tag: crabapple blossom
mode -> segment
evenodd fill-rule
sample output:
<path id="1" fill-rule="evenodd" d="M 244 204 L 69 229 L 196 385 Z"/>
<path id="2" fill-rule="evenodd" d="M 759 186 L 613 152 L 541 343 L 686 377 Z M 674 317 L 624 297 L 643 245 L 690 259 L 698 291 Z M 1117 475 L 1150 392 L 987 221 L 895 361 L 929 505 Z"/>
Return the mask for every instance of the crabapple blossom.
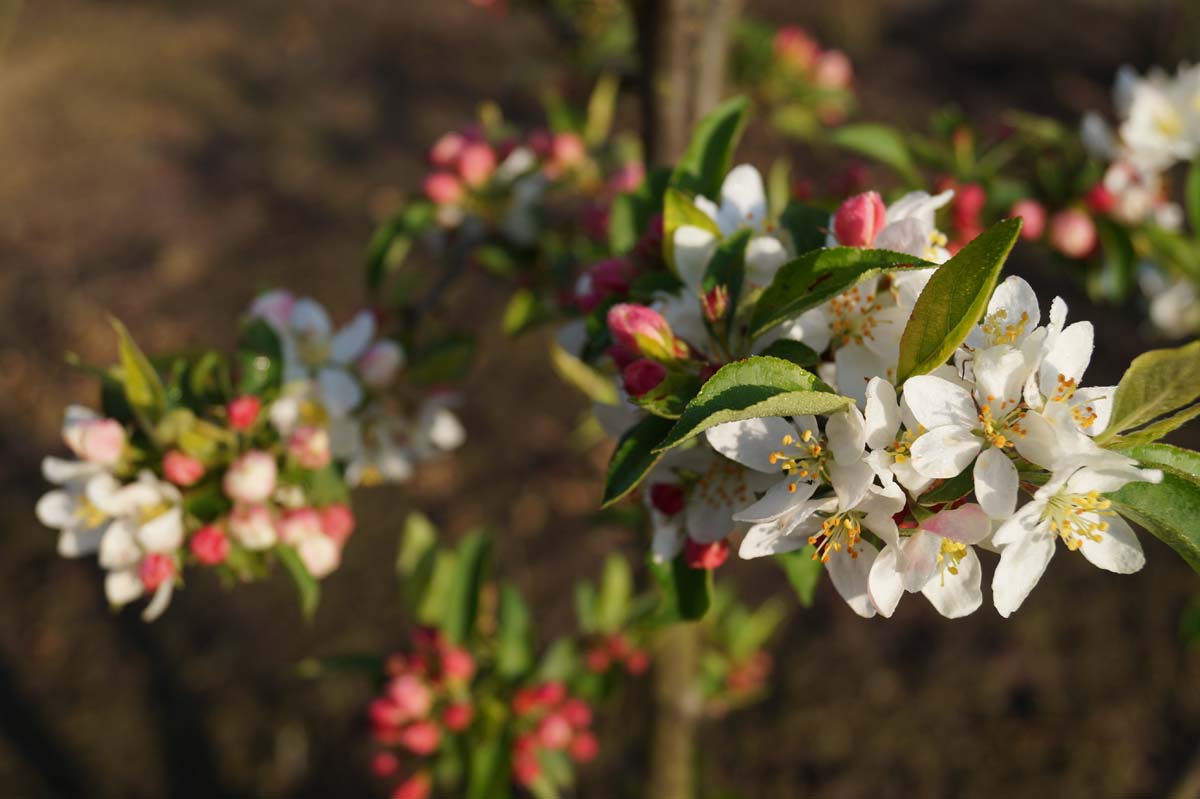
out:
<path id="1" fill-rule="evenodd" d="M 287 449 L 289 456 L 299 465 L 303 468 L 313 470 L 322 469 L 330 463 L 332 456 L 328 431 L 324 427 L 302 426 L 294 430 L 288 438 Z"/>
<path id="2" fill-rule="evenodd" d="M 104 418 L 83 406 L 73 405 L 67 409 L 62 430 L 63 440 L 76 456 L 85 461 L 106 467 L 113 467 L 119 462 L 126 444 L 126 433 L 124 428 L 117 420 Z"/>
<path id="3" fill-rule="evenodd" d="M 249 504 L 261 503 L 268 499 L 275 490 L 277 478 L 277 468 L 275 456 L 262 450 L 251 450 L 238 457 L 230 466 L 223 479 L 223 486 L 226 495 L 235 502 Z"/>
<path id="4" fill-rule="evenodd" d="M 252 551 L 269 549 L 277 543 L 278 537 L 274 516 L 269 508 L 264 504 L 237 505 L 231 513 L 229 519 L 229 533 L 242 546 Z"/>
<path id="5" fill-rule="evenodd" d="M 227 412 L 230 424 L 233 429 L 239 431 L 244 431 L 253 426 L 257 419 L 263 403 L 256 395 L 244 395 L 232 400 L 227 407 Z"/>
<path id="6" fill-rule="evenodd" d="M 225 561 L 228 556 L 230 547 L 228 538 L 221 528 L 216 525 L 206 525 L 192 534 L 189 543 L 190 550 L 195 558 L 203 565 L 216 565 Z"/>
<path id="7" fill-rule="evenodd" d="M 199 460 L 179 450 L 172 450 L 163 455 L 163 473 L 168 480 L 178 486 L 189 487 L 199 481 L 205 474 L 204 464 Z"/>
<path id="8" fill-rule="evenodd" d="M 357 361 L 356 368 L 364 384 L 371 388 L 379 389 L 384 388 L 391 384 L 404 363 L 404 351 L 400 344 L 389 339 L 382 339 L 371 345 Z"/>

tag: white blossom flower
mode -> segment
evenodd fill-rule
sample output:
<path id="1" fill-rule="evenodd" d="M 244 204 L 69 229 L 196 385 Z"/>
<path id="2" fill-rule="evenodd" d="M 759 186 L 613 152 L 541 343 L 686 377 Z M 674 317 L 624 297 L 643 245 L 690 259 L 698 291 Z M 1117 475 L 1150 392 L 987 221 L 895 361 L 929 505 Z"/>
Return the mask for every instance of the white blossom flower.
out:
<path id="1" fill-rule="evenodd" d="M 58 486 L 41 497 L 36 505 L 36 516 L 42 524 L 59 531 L 58 552 L 65 557 L 80 557 L 97 552 L 104 533 L 112 519 L 112 515 L 94 502 L 92 496 L 99 498 L 107 496 L 106 489 L 112 479 L 110 473 L 102 466 L 84 461 L 73 461 L 47 456 L 42 463 L 42 471 L 46 480 Z"/>
<path id="2" fill-rule="evenodd" d="M 788 260 L 789 254 L 783 243 L 769 228 L 767 199 L 761 175 L 752 165 L 740 165 L 731 170 L 723 182 L 718 203 L 698 195 L 694 204 L 713 221 L 720 232 L 720 237 L 702 228 L 691 225 L 682 225 L 674 231 L 673 244 L 677 272 L 683 281 L 693 292 L 698 293 L 710 259 L 721 238 L 729 238 L 745 228 L 754 232 L 745 253 L 746 281 L 750 287 L 764 287 L 771 282 L 779 268 Z"/>
<path id="3" fill-rule="evenodd" d="M 1131 459 L 1106 453 L 1099 461 L 1085 457 L 1069 458 L 1058 465 L 1030 502 L 1023 506 L 995 532 L 992 542 L 1001 549 L 1000 562 L 993 576 L 992 588 L 995 606 L 1002 616 L 1008 616 L 1019 607 L 1042 575 L 1055 551 L 1057 538 L 1071 551 L 1079 551 L 1093 565 L 1112 572 L 1126 574 L 1140 570 L 1144 564 L 1144 555 L 1140 544 L 1129 525 L 1111 509 L 1111 501 L 1102 496 L 1134 481 L 1159 482 L 1163 475 L 1157 470 L 1139 469 Z"/>
<path id="4" fill-rule="evenodd" d="M 922 191 L 909 192 L 887 207 L 884 225 L 875 235 L 872 247 L 911 255 L 939 264 L 949 260 L 950 254 L 946 247 L 948 239 L 936 226 L 935 213 L 950 202 L 954 193 L 951 189 L 935 195 Z M 832 247 L 841 244 L 832 231 L 836 228 L 832 218 L 826 245 Z"/>
<path id="5" fill-rule="evenodd" d="M 973 547 L 991 536 L 991 522 L 979 504 L 965 504 L 960 507 L 942 510 L 917 524 L 915 529 L 892 543 L 886 544 L 872 566 L 869 577 L 869 597 L 881 615 L 888 617 L 892 615 L 903 593 L 922 593 L 941 614 L 948 618 L 958 618 L 974 612 L 982 603 L 982 568 Z"/>

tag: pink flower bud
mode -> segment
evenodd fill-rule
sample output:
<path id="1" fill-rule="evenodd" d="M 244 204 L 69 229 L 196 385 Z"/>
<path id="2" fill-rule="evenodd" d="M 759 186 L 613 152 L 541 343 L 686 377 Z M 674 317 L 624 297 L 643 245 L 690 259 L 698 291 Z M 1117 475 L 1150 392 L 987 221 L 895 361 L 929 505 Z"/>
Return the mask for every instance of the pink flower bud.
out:
<path id="1" fill-rule="evenodd" d="M 547 158 L 551 155 L 553 141 L 551 133 L 544 129 L 535 129 L 529 135 L 527 139 L 527 145 L 534 154 L 540 158 Z"/>
<path id="2" fill-rule="evenodd" d="M 486 183 L 494 171 L 497 163 L 495 153 L 491 146 L 483 142 L 476 142 L 467 145 L 463 150 L 458 165 L 459 174 L 464 182 L 470 187 L 479 187 Z"/>
<path id="3" fill-rule="evenodd" d="M 399 759 L 393 754 L 389 752 L 378 752 L 373 757 L 371 763 L 371 771 L 377 777 L 383 779 L 392 776 L 398 771 L 399 765 Z"/>
<path id="4" fill-rule="evenodd" d="M 519 717 L 527 715 L 539 706 L 539 701 L 533 688 L 525 688 L 517 691 L 512 701 L 512 710 L 514 714 Z"/>
<path id="5" fill-rule="evenodd" d="M 608 312 L 607 324 L 616 342 L 647 357 L 662 361 L 668 361 L 688 357 L 687 345 L 675 338 L 666 320 L 656 311 L 646 306 L 628 303 L 614 305 Z"/>
<path id="6" fill-rule="evenodd" d="M 869 248 L 873 245 L 876 237 L 886 224 L 886 208 L 879 194 L 873 190 L 850 197 L 840 206 L 834 216 L 833 225 L 835 237 L 839 243 L 844 246 Z"/>
<path id="7" fill-rule="evenodd" d="M 107 467 L 115 466 L 119 461 L 126 443 L 126 435 L 124 427 L 116 420 L 104 418 L 90 418 L 74 420 L 69 418 L 63 429 L 63 437 L 66 444 L 78 457 L 88 462 Z"/>
<path id="8" fill-rule="evenodd" d="M 643 358 L 633 362 L 624 368 L 622 372 L 622 377 L 625 389 L 629 395 L 636 398 L 644 396 L 663 382 L 667 376 L 667 371 L 662 365 L 655 361 Z"/>
<path id="9" fill-rule="evenodd" d="M 392 679 L 387 685 L 387 694 L 396 705 L 404 721 L 422 719 L 427 717 L 433 705 L 433 694 L 424 681 L 412 674 L 402 674 Z"/>
<path id="10" fill-rule="evenodd" d="M 572 698 L 565 701 L 560 712 L 570 725 L 575 728 L 582 728 L 590 725 L 593 717 L 591 709 L 587 703 L 580 699 L 576 698 Z"/>
<path id="11" fill-rule="evenodd" d="M 985 206 L 987 197 L 984 188 L 976 183 L 965 183 L 959 185 L 952 200 L 952 211 L 956 226 L 960 228 L 978 227 L 980 216 Z"/>
<path id="12" fill-rule="evenodd" d="M 628 656 L 625 663 L 627 671 L 632 675 L 640 675 L 645 673 L 649 667 L 650 663 L 650 659 L 648 653 L 642 650 L 634 650 Z"/>
<path id="13" fill-rule="evenodd" d="M 793 68 L 801 72 L 807 72 L 813 65 L 820 51 L 818 44 L 804 29 L 797 26 L 785 26 L 778 30 L 773 41 L 773 48 L 776 58 Z"/>
<path id="14" fill-rule="evenodd" d="M 182 487 L 189 487 L 199 481 L 205 473 L 204 464 L 199 460 L 179 450 L 170 450 L 163 456 L 163 469 L 164 475 L 168 481 Z"/>
<path id="15" fill-rule="evenodd" d="M 429 160 L 433 166 L 443 169 L 453 169 L 467 144 L 467 140 L 459 132 L 450 132 L 441 136 L 435 143 L 429 153 Z"/>
<path id="16" fill-rule="evenodd" d="M 690 568 L 694 569 L 713 570 L 721 566 L 727 559 L 730 547 L 727 539 L 707 544 L 700 543 L 689 538 L 686 542 L 684 551 L 685 561 Z"/>
<path id="17" fill-rule="evenodd" d="M 314 510 L 310 508 L 301 508 L 286 511 L 277 524 L 277 529 L 281 540 L 285 543 L 295 545 L 310 537 L 323 535 L 320 515 Z"/>
<path id="18" fill-rule="evenodd" d="M 853 68 L 850 60 L 841 50 L 828 50 L 821 53 L 817 58 L 814 66 L 813 79 L 818 86 L 829 89 L 846 89 L 851 85 L 853 78 Z"/>
<path id="19" fill-rule="evenodd" d="M 397 786 L 391 794 L 390 799 L 429 799 L 432 792 L 432 778 L 427 772 L 420 772 Z"/>
<path id="20" fill-rule="evenodd" d="M 402 709 L 389 697 L 376 697 L 368 706 L 368 717 L 373 730 L 377 734 L 384 734 L 399 726 L 405 722 L 406 716 Z"/>
<path id="21" fill-rule="evenodd" d="M 546 707 L 554 707 L 560 704 L 566 698 L 566 687 L 562 682 L 556 681 L 549 681 L 537 685 L 534 689 L 534 694 L 540 704 Z"/>
<path id="22" fill-rule="evenodd" d="M 613 194 L 631 193 L 637 190 L 643 183 L 645 179 L 645 167 L 639 160 L 625 164 L 617 169 L 608 180 L 608 189 Z"/>
<path id="23" fill-rule="evenodd" d="M 330 463 L 332 456 L 328 432 L 324 427 L 302 426 L 293 431 L 287 442 L 288 453 L 295 462 L 303 468 L 311 470 L 322 469 Z"/>
<path id="24" fill-rule="evenodd" d="M 291 293 L 280 289 L 264 292 L 256 298 L 251 307 L 248 314 L 251 319 L 262 319 L 277 329 L 285 329 L 288 325 L 295 299 Z"/>
<path id="25" fill-rule="evenodd" d="M 518 752 L 514 754 L 512 764 L 514 777 L 519 784 L 526 787 L 533 785 L 540 778 L 542 771 L 540 763 L 535 752 Z"/>
<path id="26" fill-rule="evenodd" d="M 558 177 L 568 172 L 583 162 L 587 155 L 586 144 L 579 134 L 572 132 L 562 132 L 554 135 L 551 144 L 550 162 L 546 172 L 552 177 Z"/>
<path id="27" fill-rule="evenodd" d="M 154 592 L 164 583 L 173 578 L 175 571 L 175 565 L 170 556 L 162 553 L 150 553 L 143 558 L 139 567 L 139 576 L 146 592 Z"/>
<path id="28" fill-rule="evenodd" d="M 458 703 L 448 706 L 443 712 L 443 722 L 448 730 L 455 732 L 460 732 L 466 729 L 470 724 L 473 718 L 473 709 L 470 704 L 464 703 Z"/>
<path id="29" fill-rule="evenodd" d="M 447 680 L 458 682 L 469 682 L 475 673 L 475 663 L 473 658 L 467 650 L 458 647 L 447 646 L 441 654 L 441 663 L 442 671 Z"/>
<path id="30" fill-rule="evenodd" d="M 1044 206 L 1035 200 L 1026 198 L 1018 201 L 1011 208 L 1009 216 L 1015 218 L 1021 218 L 1023 222 L 1020 237 L 1026 240 L 1033 241 L 1041 238 L 1046 226 L 1046 211 Z"/>
<path id="31" fill-rule="evenodd" d="M 334 541 L 326 536 L 318 534 L 304 538 L 295 545 L 297 553 L 308 572 L 316 579 L 322 579 L 337 569 L 340 564 L 341 554 L 340 546 Z"/>
<path id="32" fill-rule="evenodd" d="M 374 343 L 359 359 L 357 363 L 358 372 L 365 384 L 372 388 L 385 388 L 392 382 L 404 362 L 404 351 L 398 343 L 389 339 L 385 339 Z"/>
<path id="33" fill-rule="evenodd" d="M 706 319 L 711 323 L 716 323 L 724 319 L 728 310 L 730 297 L 728 288 L 723 285 L 718 285 L 704 293 L 701 299 L 702 309 Z"/>
<path id="34" fill-rule="evenodd" d="M 233 462 L 226 473 L 223 482 L 224 491 L 228 497 L 236 502 L 250 504 L 260 503 L 268 499 L 276 488 L 277 470 L 275 457 L 269 453 L 259 450 L 250 450 Z"/>
<path id="35" fill-rule="evenodd" d="M 1049 229 L 1050 244 L 1058 251 L 1069 258 L 1084 258 L 1094 250 L 1097 242 L 1097 233 L 1094 222 L 1088 214 L 1078 209 L 1071 208 L 1056 213 L 1051 219 Z"/>
<path id="36" fill-rule="evenodd" d="M 627 258 L 616 258 L 599 262 L 588 268 L 587 274 L 590 278 L 593 288 L 604 297 L 626 293 L 630 290 L 635 274 L 635 267 Z"/>
<path id="37" fill-rule="evenodd" d="M 229 532 L 244 547 L 251 550 L 264 550 L 274 546 L 278 539 L 273 516 L 268 508 L 261 504 L 235 506 L 229 518 Z"/>
<path id="38" fill-rule="evenodd" d="M 599 752 L 599 744 L 594 734 L 585 731 L 577 733 L 570 743 L 569 754 L 574 761 L 582 764 L 591 762 L 596 758 Z"/>
<path id="39" fill-rule="evenodd" d="M 1086 192 L 1083 199 L 1085 204 L 1089 210 L 1098 215 L 1106 215 L 1112 212 L 1116 205 L 1116 196 L 1102 183 L 1097 183 Z"/>
<path id="40" fill-rule="evenodd" d="M 441 732 L 437 725 L 431 721 L 417 721 L 401 730 L 399 737 L 399 743 L 414 754 L 421 756 L 427 756 L 433 754 L 440 744 Z"/>
<path id="41" fill-rule="evenodd" d="M 660 482 L 650 485 L 650 499 L 653 506 L 658 510 L 668 516 L 673 516 L 681 512 L 684 508 L 685 494 L 683 487 L 677 484 Z"/>
<path id="42" fill-rule="evenodd" d="M 201 564 L 210 566 L 219 564 L 225 561 L 229 553 L 230 543 L 224 532 L 217 525 L 208 525 L 196 531 L 192 536 L 189 543 L 190 549 L 193 555 Z"/>
<path id="43" fill-rule="evenodd" d="M 464 193 L 462 183 L 452 173 L 439 171 L 429 174 L 425 179 L 423 185 L 424 192 L 430 201 L 439 206 L 456 205 L 461 201 Z"/>
<path id="44" fill-rule="evenodd" d="M 585 657 L 585 665 L 589 672 L 598 674 L 602 674 L 608 671 L 611 666 L 611 658 L 609 652 L 603 648 L 598 647 L 589 650 Z"/>
<path id="45" fill-rule="evenodd" d="M 354 531 L 356 525 L 356 521 L 353 511 L 348 505 L 339 503 L 327 506 L 320 511 L 321 521 L 321 527 L 324 534 L 340 545 L 344 544 Z"/>
<path id="46" fill-rule="evenodd" d="M 540 722 L 537 729 L 537 737 L 540 744 L 547 749 L 556 750 L 561 750 L 567 747 L 571 740 L 573 732 L 569 723 L 561 714 L 551 713 L 543 718 Z"/>
<path id="47" fill-rule="evenodd" d="M 234 430 L 243 431 L 248 430 L 256 421 L 262 405 L 261 400 L 255 395 L 244 395 L 235 399 L 228 404 L 227 409 L 230 425 Z"/>

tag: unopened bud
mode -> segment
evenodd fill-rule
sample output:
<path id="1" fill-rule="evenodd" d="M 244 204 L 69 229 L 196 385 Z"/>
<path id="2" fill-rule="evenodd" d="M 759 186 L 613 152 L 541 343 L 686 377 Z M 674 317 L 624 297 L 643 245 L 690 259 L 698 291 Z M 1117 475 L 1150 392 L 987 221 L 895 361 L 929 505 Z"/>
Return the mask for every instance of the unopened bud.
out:
<path id="1" fill-rule="evenodd" d="M 426 772 L 420 772 L 397 786 L 390 795 L 390 799 L 429 799 L 432 792 L 432 777 Z"/>
<path id="2" fill-rule="evenodd" d="M 429 687 L 419 678 L 412 674 L 402 674 L 389 681 L 387 688 L 387 694 L 396 705 L 404 720 L 416 720 L 425 718 L 429 713 L 433 705 L 433 695 Z"/>
<path id="3" fill-rule="evenodd" d="M 440 137 L 431 148 L 429 155 L 430 162 L 436 167 L 443 169 L 453 169 L 468 141 L 459 132 L 449 132 Z"/>
<path id="4" fill-rule="evenodd" d="M 87 417 L 83 418 L 84 411 L 74 412 L 79 406 L 74 406 L 72 411 L 68 411 L 68 417 L 63 429 L 63 438 L 68 447 L 81 459 L 101 466 L 112 467 L 118 463 L 125 447 L 126 435 L 124 427 L 114 419 Z"/>
<path id="5" fill-rule="evenodd" d="M 646 357 L 661 361 L 669 361 L 687 357 L 688 351 L 686 344 L 676 339 L 667 321 L 656 311 L 646 306 L 628 303 L 612 306 L 607 315 L 607 324 L 616 342 Z"/>
<path id="6" fill-rule="evenodd" d="M 593 717 L 591 709 L 587 703 L 580 699 L 576 698 L 571 698 L 564 703 L 560 712 L 572 727 L 577 728 L 583 728 L 590 725 Z"/>
<path id="7" fill-rule="evenodd" d="M 371 762 L 371 769 L 373 774 L 377 777 L 383 779 L 391 776 L 396 773 L 399 767 L 399 760 L 395 755 L 389 752 L 379 752 L 374 755 Z"/>
<path id="8" fill-rule="evenodd" d="M 167 555 L 163 553 L 150 553 L 143 558 L 139 567 L 139 576 L 146 592 L 154 592 L 163 584 L 172 579 L 175 573 L 175 566 L 173 560 Z"/>
<path id="9" fill-rule="evenodd" d="M 819 55 L 820 49 L 817 43 L 804 29 L 797 26 L 785 26 L 778 30 L 773 41 L 773 50 L 776 58 L 793 68 L 801 72 L 807 72 L 813 65 Z"/>
<path id="10" fill-rule="evenodd" d="M 721 566 L 727 559 L 730 547 L 727 538 L 712 543 L 704 544 L 690 539 L 686 540 L 684 552 L 685 561 L 691 569 L 713 570 Z"/>
<path id="11" fill-rule="evenodd" d="M 226 495 L 236 502 L 250 504 L 263 502 L 270 497 L 276 487 L 277 469 L 275 457 L 269 453 L 259 450 L 251 450 L 241 456 L 231 464 L 223 480 L 223 485 Z"/>
<path id="12" fill-rule="evenodd" d="M 599 753 L 599 745 L 595 735 L 590 732 L 585 731 L 575 734 L 569 746 L 569 754 L 575 762 L 583 764 L 593 761 Z"/>
<path id="13" fill-rule="evenodd" d="M 453 732 L 460 732 L 466 729 L 470 724 L 474 715 L 472 705 L 465 703 L 457 703 L 449 706 L 444 710 L 442 719 L 447 729 Z"/>
<path id="14" fill-rule="evenodd" d="M 641 358 L 626 366 L 622 371 L 622 379 L 626 392 L 632 397 L 642 397 L 662 383 L 666 378 L 667 372 L 664 366 L 657 362 L 646 358 Z"/>
<path id="15" fill-rule="evenodd" d="M 225 561 L 228 556 L 230 546 L 228 538 L 222 530 L 216 525 L 208 525 L 196 531 L 192 536 L 189 543 L 190 550 L 197 561 L 204 565 L 217 565 Z"/>
<path id="16" fill-rule="evenodd" d="M 1009 212 L 1010 217 L 1023 219 L 1023 223 L 1020 235 L 1025 240 L 1034 241 L 1040 239 L 1045 230 L 1046 222 L 1046 211 L 1044 206 L 1035 200 L 1029 198 L 1016 201 Z"/>
<path id="17" fill-rule="evenodd" d="M 464 148 L 459 159 L 458 168 L 459 174 L 464 182 L 470 187 L 479 187 L 486 183 L 495 170 L 497 163 L 496 155 L 491 146 L 483 142 L 473 142 Z"/>
<path id="18" fill-rule="evenodd" d="M 723 285 L 718 285 L 705 292 L 701 299 L 703 311 L 706 319 L 711 323 L 716 323 L 724 319 L 729 307 L 729 289 Z"/>
<path id="19" fill-rule="evenodd" d="M 1070 258 L 1084 258 L 1094 250 L 1097 242 L 1097 233 L 1095 225 L 1090 216 L 1082 210 L 1071 208 L 1056 213 L 1050 221 L 1049 236 L 1051 245 L 1062 254 Z"/>
<path id="20" fill-rule="evenodd" d="M 464 192 L 462 183 L 452 173 L 439 171 L 429 174 L 425 179 L 423 185 L 424 192 L 430 201 L 439 206 L 456 205 L 461 201 Z"/>
<path id="21" fill-rule="evenodd" d="M 1097 183 L 1086 192 L 1083 199 L 1085 204 L 1089 210 L 1098 215 L 1106 215 L 1111 213 L 1116 206 L 1116 198 L 1112 191 L 1102 183 Z"/>
<path id="22" fill-rule="evenodd" d="M 163 456 L 163 472 L 166 479 L 177 486 L 186 487 L 192 486 L 204 476 L 205 470 L 204 464 L 199 460 L 179 450 L 171 450 Z"/>
<path id="23" fill-rule="evenodd" d="M 261 400 L 255 395 L 243 395 L 231 401 L 227 406 L 227 410 L 230 426 L 236 431 L 244 431 L 250 428 L 256 421 L 262 405 Z"/>
<path id="24" fill-rule="evenodd" d="M 568 721 L 561 715 L 557 713 L 551 713 L 543 718 L 539 724 L 537 730 L 538 741 L 543 747 L 553 750 L 562 750 L 568 746 L 572 737 L 572 728 Z"/>
<path id="25" fill-rule="evenodd" d="M 419 721 L 405 727 L 400 733 L 398 737 L 400 744 L 411 752 L 420 756 L 427 756 L 433 754 L 440 744 L 441 733 L 437 725 L 431 721 Z"/>
<path id="26" fill-rule="evenodd" d="M 674 516 L 683 510 L 685 502 L 685 493 L 682 486 L 674 483 L 657 482 L 650 486 L 650 500 L 655 509 L 668 516 Z"/>
<path id="27" fill-rule="evenodd" d="M 343 545 L 353 532 L 356 525 L 356 520 L 352 509 L 346 504 L 339 503 L 327 506 L 320 511 L 320 518 L 321 528 L 325 535 L 340 545 Z"/>
<path id="28" fill-rule="evenodd" d="M 828 50 L 821 53 L 817 58 L 814 66 L 813 79 L 818 86 L 828 89 L 847 89 L 853 81 L 853 68 L 850 60 L 841 50 Z"/>
<path id="29" fill-rule="evenodd" d="M 274 546 L 278 539 L 274 521 L 271 512 L 264 504 L 236 506 L 229 517 L 229 532 L 244 547 L 251 550 L 264 550 Z"/>
<path id="30" fill-rule="evenodd" d="M 834 216 L 833 223 L 834 233 L 839 243 L 844 246 L 869 248 L 873 245 L 876 237 L 886 224 L 886 208 L 880 195 L 872 190 L 849 198 L 838 209 Z"/>
<path id="31" fill-rule="evenodd" d="M 322 469 L 330 463 L 332 458 L 331 447 L 328 431 L 324 427 L 302 426 L 292 432 L 287 441 L 287 450 L 290 457 L 300 466 L 305 469 L 314 470 Z"/>

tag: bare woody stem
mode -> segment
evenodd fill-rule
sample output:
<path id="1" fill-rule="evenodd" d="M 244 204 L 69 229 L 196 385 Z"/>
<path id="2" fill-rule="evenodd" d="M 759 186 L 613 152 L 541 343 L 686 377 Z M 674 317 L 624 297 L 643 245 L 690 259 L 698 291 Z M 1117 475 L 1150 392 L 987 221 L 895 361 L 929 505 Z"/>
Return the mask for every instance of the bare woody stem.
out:
<path id="1" fill-rule="evenodd" d="M 656 166 L 671 164 L 684 153 L 696 122 L 721 101 L 727 65 L 728 35 L 740 11 L 742 0 L 630 0 L 637 24 L 639 57 L 641 62 L 640 91 L 644 144 L 647 162 Z M 702 631 L 697 623 L 672 625 L 659 632 L 655 643 L 655 668 L 654 681 L 655 715 L 647 796 L 651 799 L 695 799 L 696 740 L 702 707 L 698 681 Z"/>

